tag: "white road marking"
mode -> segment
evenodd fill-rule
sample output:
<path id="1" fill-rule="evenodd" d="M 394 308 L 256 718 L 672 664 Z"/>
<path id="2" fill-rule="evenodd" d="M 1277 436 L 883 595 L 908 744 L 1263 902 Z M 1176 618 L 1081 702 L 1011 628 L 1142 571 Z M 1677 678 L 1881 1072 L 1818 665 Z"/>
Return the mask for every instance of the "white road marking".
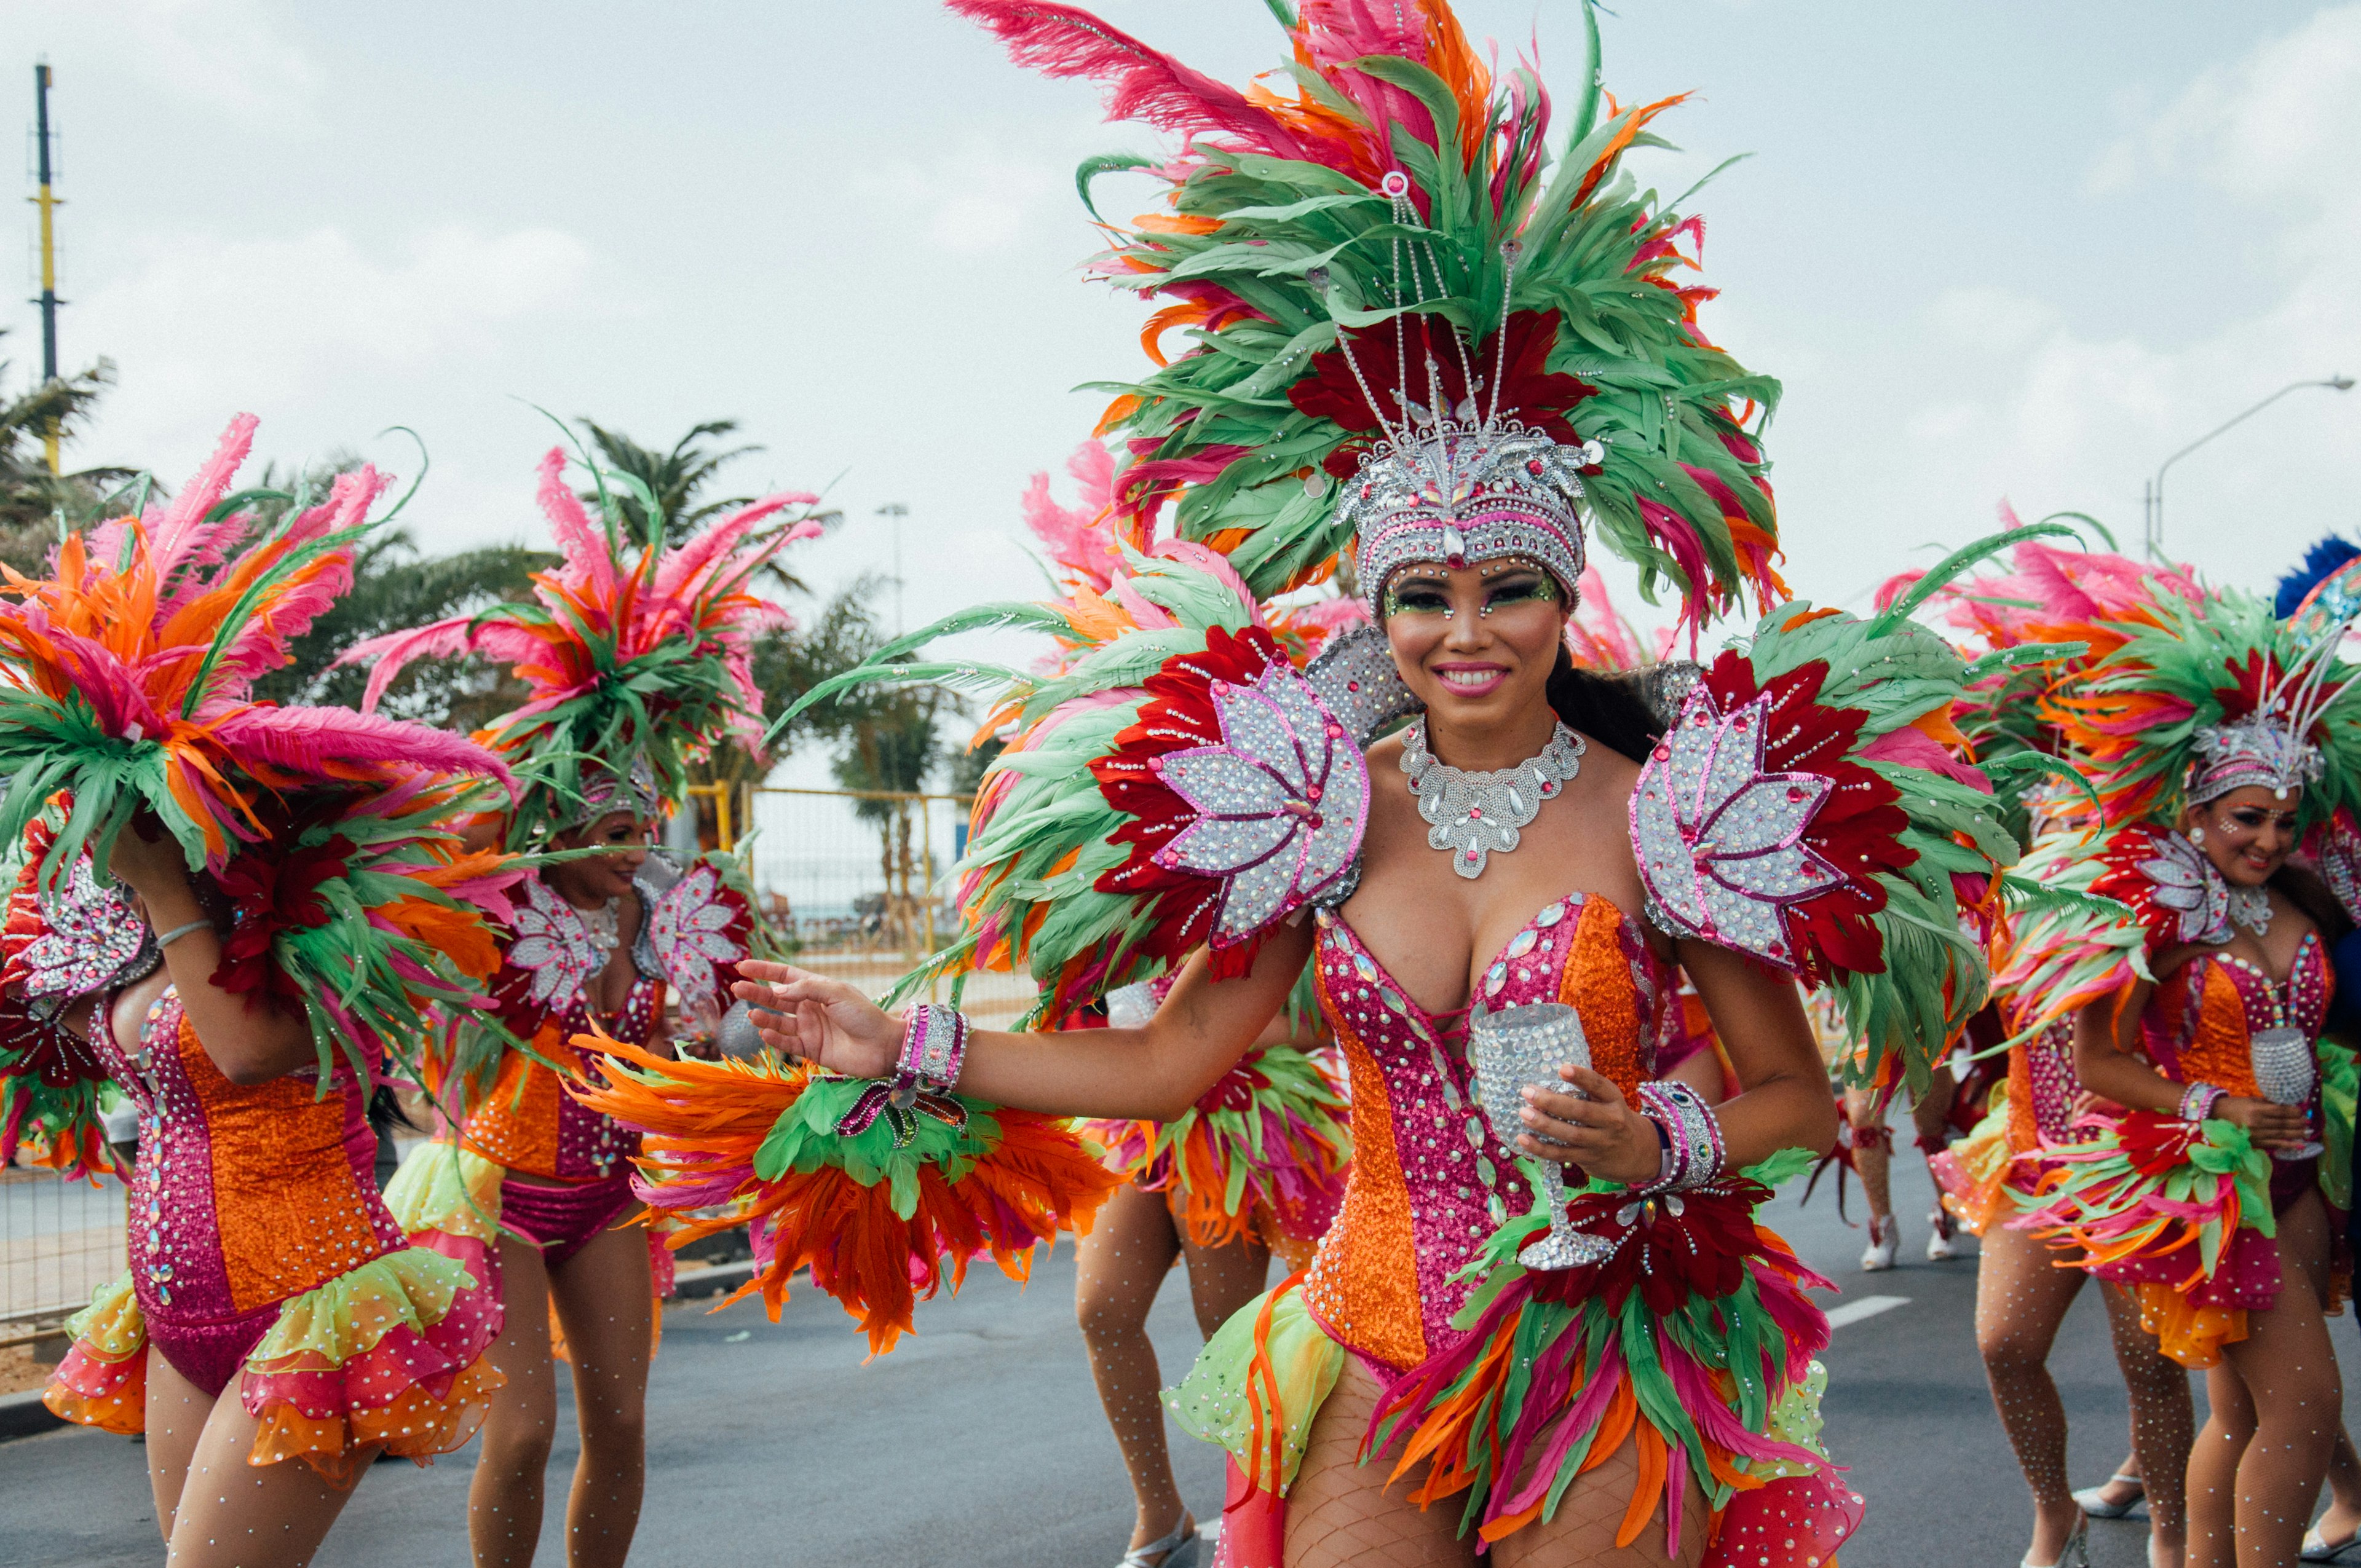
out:
<path id="1" fill-rule="evenodd" d="M 1887 1295 L 1870 1295 L 1846 1302 L 1828 1310 L 1827 1319 L 1831 1331 L 1909 1304 L 1910 1298 Z"/>

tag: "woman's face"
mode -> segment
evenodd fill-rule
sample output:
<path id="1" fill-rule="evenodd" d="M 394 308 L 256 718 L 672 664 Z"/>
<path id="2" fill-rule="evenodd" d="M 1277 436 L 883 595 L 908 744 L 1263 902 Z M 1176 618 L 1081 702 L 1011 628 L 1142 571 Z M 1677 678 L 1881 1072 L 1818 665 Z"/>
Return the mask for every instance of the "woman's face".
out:
<path id="1" fill-rule="evenodd" d="M 2242 786 L 2184 813 L 2184 828 L 2233 886 L 2260 887 L 2283 865 L 2297 844 L 2297 820 L 2301 791 L 2290 791 L 2282 795 L 2263 785 Z"/>
<path id="2" fill-rule="evenodd" d="M 1511 558 L 1456 569 L 1415 563 L 1394 573 L 1383 596 L 1384 627 L 1400 672 L 1434 720 L 1455 729 L 1499 724 L 1546 701 L 1546 685 L 1559 655 L 1565 610 L 1558 587 L 1548 572 L 1529 562 Z"/>
<path id="3" fill-rule="evenodd" d="M 630 891 L 633 876 L 648 857 L 650 839 L 649 826 L 630 810 L 612 811 L 588 825 L 554 836 L 553 846 L 560 850 L 598 847 L 610 851 L 550 866 L 544 874 L 551 886 L 573 903 L 606 904 Z"/>

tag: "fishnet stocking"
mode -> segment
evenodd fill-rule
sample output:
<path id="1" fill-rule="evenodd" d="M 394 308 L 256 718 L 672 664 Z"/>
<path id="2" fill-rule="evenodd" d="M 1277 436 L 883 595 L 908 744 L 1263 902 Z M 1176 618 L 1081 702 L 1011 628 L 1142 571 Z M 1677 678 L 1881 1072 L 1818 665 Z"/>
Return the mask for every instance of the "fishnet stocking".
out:
<path id="1" fill-rule="evenodd" d="M 1619 1549 L 1615 1544 L 1638 1474 L 1637 1445 L 1629 1440 L 1613 1456 L 1580 1476 L 1566 1492 L 1553 1519 L 1536 1520 L 1496 1543 L 1491 1553 L 1498 1568 L 1660 1568 L 1669 1563 L 1692 1568 L 1705 1557 L 1709 1519 L 1702 1490 L 1692 1480 L 1685 1499 L 1679 1556 L 1666 1554 L 1664 1510 L 1660 1500 L 1653 1517 L 1630 1546 Z"/>
<path id="2" fill-rule="evenodd" d="M 1284 1558 L 1287 1568 L 1474 1568 L 1472 1546 L 1455 1538 L 1461 1499 L 1448 1499 L 1423 1513 L 1406 1496 L 1423 1479 L 1424 1466 L 1388 1488 L 1391 1464 L 1381 1457 L 1364 1466 L 1357 1464 L 1358 1448 L 1380 1390 L 1374 1377 L 1349 1355 L 1334 1390 L 1312 1420 L 1301 1469 L 1288 1497 Z"/>

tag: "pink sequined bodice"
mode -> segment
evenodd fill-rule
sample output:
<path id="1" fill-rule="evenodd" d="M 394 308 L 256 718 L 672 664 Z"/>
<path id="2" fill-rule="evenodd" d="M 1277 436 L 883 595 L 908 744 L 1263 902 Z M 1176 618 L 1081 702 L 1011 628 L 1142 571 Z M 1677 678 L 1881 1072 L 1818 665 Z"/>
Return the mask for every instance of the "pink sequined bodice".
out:
<path id="1" fill-rule="evenodd" d="M 1385 1367 L 1407 1368 L 1452 1334 L 1449 1320 L 1466 1302 L 1475 1282 L 1455 1277 L 1502 1219 L 1529 1210 L 1532 1198 L 1514 1161 L 1476 1109 L 1463 1045 L 1465 1014 L 1430 1016 L 1403 991 L 1342 918 L 1323 910 L 1315 959 L 1321 1003 L 1344 1051 L 1351 1078 L 1356 1159 L 1341 1212 L 1312 1263 L 1304 1288 L 1304 1301 L 1340 1342 Z M 1547 905 L 1513 937 L 1478 979 L 1476 998 L 1488 1011 L 1540 1002 L 1571 1002 L 1581 1014 L 1596 1069 L 1631 1090 L 1648 1072 L 1667 1016 L 1673 979 L 1632 923 L 1602 896 L 1576 894 Z"/>

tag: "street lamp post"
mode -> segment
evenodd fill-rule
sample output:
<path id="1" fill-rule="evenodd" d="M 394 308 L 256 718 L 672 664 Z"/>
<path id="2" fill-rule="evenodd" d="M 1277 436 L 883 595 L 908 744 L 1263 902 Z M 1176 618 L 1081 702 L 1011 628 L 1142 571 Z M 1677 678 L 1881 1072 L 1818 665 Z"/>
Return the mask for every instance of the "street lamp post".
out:
<path id="1" fill-rule="evenodd" d="M 2353 377 L 2336 375 L 2324 378 L 2299 380 L 2279 389 L 2168 457 L 2145 487 L 2143 500 L 2144 535 L 2147 551 L 2151 559 L 2161 559 L 2165 474 L 2175 463 L 2293 391 L 2309 388 L 2323 388 L 2344 392 L 2356 385 Z"/>

